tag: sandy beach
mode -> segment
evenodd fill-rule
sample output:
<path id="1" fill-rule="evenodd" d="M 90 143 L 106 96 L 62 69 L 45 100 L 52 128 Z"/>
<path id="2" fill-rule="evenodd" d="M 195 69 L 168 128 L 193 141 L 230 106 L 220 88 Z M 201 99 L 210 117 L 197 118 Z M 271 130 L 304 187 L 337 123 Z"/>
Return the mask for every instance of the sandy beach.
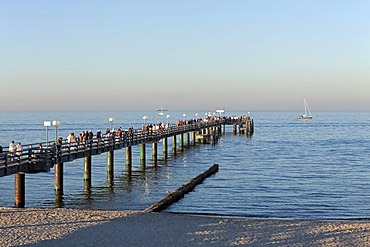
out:
<path id="1" fill-rule="evenodd" d="M 19 246 L 23 245 L 32 246 L 263 246 L 267 245 L 278 246 L 370 246 L 370 222 L 364 222 L 288 220 L 257 219 L 247 218 L 232 218 L 205 216 L 186 214 L 158 213 L 146 213 L 139 211 L 110 211 L 63 209 L 38 209 L 28 208 L 24 209 L 0 208 L 0 246 Z"/>

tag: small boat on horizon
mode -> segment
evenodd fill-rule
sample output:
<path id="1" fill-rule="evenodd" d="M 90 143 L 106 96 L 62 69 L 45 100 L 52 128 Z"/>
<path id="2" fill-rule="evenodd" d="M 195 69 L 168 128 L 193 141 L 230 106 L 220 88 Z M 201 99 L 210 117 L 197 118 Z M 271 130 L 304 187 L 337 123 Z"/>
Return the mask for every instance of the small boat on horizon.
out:
<path id="1" fill-rule="evenodd" d="M 298 115 L 298 119 L 303 120 L 309 120 L 313 118 L 310 111 L 308 104 L 305 98 L 304 99 L 304 105 L 305 113 L 299 116 Z"/>
<path id="2" fill-rule="evenodd" d="M 164 112 L 169 110 L 165 109 L 164 110 L 162 105 L 161 105 L 160 109 L 157 109 L 155 110 L 160 112 L 158 114 L 162 116 L 163 114 L 164 116 Z"/>

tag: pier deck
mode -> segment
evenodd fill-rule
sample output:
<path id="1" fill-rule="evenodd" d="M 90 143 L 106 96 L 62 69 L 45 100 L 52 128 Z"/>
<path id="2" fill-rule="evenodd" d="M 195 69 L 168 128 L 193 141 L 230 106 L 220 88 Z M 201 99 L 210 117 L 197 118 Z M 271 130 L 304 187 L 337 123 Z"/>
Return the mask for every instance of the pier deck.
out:
<path id="1" fill-rule="evenodd" d="M 176 153 L 176 136 L 179 136 L 180 147 L 183 148 L 184 134 L 186 134 L 186 142 L 189 146 L 189 133 L 192 133 L 194 146 L 197 136 L 202 135 L 200 142 L 206 143 L 206 139 L 216 142 L 218 136 L 222 131 L 222 126 L 229 125 L 233 125 L 233 132 L 235 133 L 238 125 L 240 133 L 253 134 L 254 128 L 253 121 L 248 118 L 238 117 L 221 117 L 202 121 L 193 121 L 189 123 L 181 125 L 172 125 L 161 130 L 154 129 L 148 130 L 144 128 L 136 129 L 119 136 L 115 135 L 106 135 L 100 138 L 70 143 L 64 138 L 60 144 L 53 142 L 43 142 L 41 148 L 36 144 L 31 144 L 23 145 L 23 150 L 20 152 L 9 152 L 9 148 L 4 148 L 0 154 L 0 177 L 15 175 L 15 207 L 24 207 L 25 179 L 24 177 L 26 173 L 32 173 L 49 172 L 53 167 L 55 174 L 55 191 L 58 196 L 63 195 L 63 164 L 79 159 L 84 158 L 85 171 L 84 172 L 84 180 L 87 181 L 91 180 L 91 157 L 97 155 L 107 153 L 107 171 L 109 176 L 113 178 L 113 151 L 126 148 L 126 165 L 131 166 L 131 147 L 140 145 L 140 161 L 145 164 L 145 144 L 153 144 L 153 156 L 156 161 L 157 151 L 157 143 L 162 140 L 163 142 L 163 150 L 167 156 L 167 138 L 172 137 L 172 150 Z"/>

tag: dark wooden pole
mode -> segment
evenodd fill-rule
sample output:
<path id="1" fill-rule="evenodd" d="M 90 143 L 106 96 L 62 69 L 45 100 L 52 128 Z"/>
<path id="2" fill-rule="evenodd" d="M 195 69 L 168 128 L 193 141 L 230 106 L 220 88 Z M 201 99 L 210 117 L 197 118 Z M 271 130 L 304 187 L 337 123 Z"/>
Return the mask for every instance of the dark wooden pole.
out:
<path id="1" fill-rule="evenodd" d="M 186 148 L 189 148 L 190 144 L 190 133 L 188 132 L 186 133 L 185 142 Z"/>
<path id="2" fill-rule="evenodd" d="M 163 137 L 163 153 L 165 160 L 167 158 L 168 152 L 168 144 L 166 136 L 164 139 Z"/>
<path id="3" fill-rule="evenodd" d="M 183 150 L 184 144 L 184 135 L 182 132 L 179 136 L 179 146 L 181 150 Z"/>
<path id="4" fill-rule="evenodd" d="M 146 152 L 145 143 L 141 144 L 140 145 L 140 163 L 142 168 L 145 168 L 146 160 Z"/>
<path id="5" fill-rule="evenodd" d="M 25 204 L 25 173 L 21 172 L 16 174 L 15 175 L 15 207 L 18 208 L 24 208 Z"/>
<path id="6" fill-rule="evenodd" d="M 152 159 L 156 165 L 157 157 L 157 144 L 155 141 L 152 145 Z"/>
<path id="7" fill-rule="evenodd" d="M 108 181 L 112 181 L 114 176 L 114 151 L 112 150 L 113 151 L 108 151 L 107 156 L 107 175 Z"/>
<path id="8" fill-rule="evenodd" d="M 55 193 L 58 197 L 59 196 L 63 195 L 63 163 L 56 163 L 54 166 L 54 183 Z"/>
<path id="9" fill-rule="evenodd" d="M 196 131 L 193 131 L 192 134 L 192 145 L 195 146 L 196 144 Z"/>
<path id="10" fill-rule="evenodd" d="M 126 165 L 127 167 L 131 167 L 132 163 L 132 150 L 131 146 L 127 147 L 126 148 Z"/>
<path id="11" fill-rule="evenodd" d="M 91 171 L 92 157 L 90 156 L 86 156 L 88 157 L 84 157 L 84 180 L 87 181 L 91 181 Z"/>
<path id="12" fill-rule="evenodd" d="M 176 140 L 176 136 L 175 134 L 172 138 L 172 150 L 175 155 L 176 153 L 177 146 L 175 145 L 177 145 Z"/>

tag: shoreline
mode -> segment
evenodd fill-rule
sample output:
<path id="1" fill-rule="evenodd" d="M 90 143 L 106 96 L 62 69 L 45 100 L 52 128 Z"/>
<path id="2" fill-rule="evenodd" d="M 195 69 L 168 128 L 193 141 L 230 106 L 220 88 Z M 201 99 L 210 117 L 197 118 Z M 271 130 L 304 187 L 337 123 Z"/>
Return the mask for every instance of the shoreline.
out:
<path id="1" fill-rule="evenodd" d="M 167 212 L 165 213 L 174 214 L 192 215 L 195 216 L 213 217 L 226 218 L 246 219 L 263 220 L 270 220 L 291 221 L 309 221 L 328 222 L 332 222 L 330 221 L 339 222 L 369 222 L 370 224 L 370 218 L 338 218 L 334 219 L 324 218 L 317 218 L 313 219 L 309 218 L 290 218 L 268 217 L 251 216 L 235 215 L 216 214 L 212 213 L 197 213 L 177 212 Z"/>
<path id="2" fill-rule="evenodd" d="M 41 246 L 109 246 L 125 243 L 129 246 L 156 246 L 160 245 L 185 246 L 224 246 L 275 245 L 280 246 L 289 245 L 336 246 L 344 245 L 361 246 L 370 245 L 370 221 L 313 220 L 295 219 L 296 220 L 237 217 L 230 217 L 215 215 L 208 215 L 181 213 L 147 213 L 141 210 L 135 211 L 90 210 L 58 208 L 47 209 L 41 208 L 0 208 L 0 246 L 18 246 L 22 245 Z"/>

